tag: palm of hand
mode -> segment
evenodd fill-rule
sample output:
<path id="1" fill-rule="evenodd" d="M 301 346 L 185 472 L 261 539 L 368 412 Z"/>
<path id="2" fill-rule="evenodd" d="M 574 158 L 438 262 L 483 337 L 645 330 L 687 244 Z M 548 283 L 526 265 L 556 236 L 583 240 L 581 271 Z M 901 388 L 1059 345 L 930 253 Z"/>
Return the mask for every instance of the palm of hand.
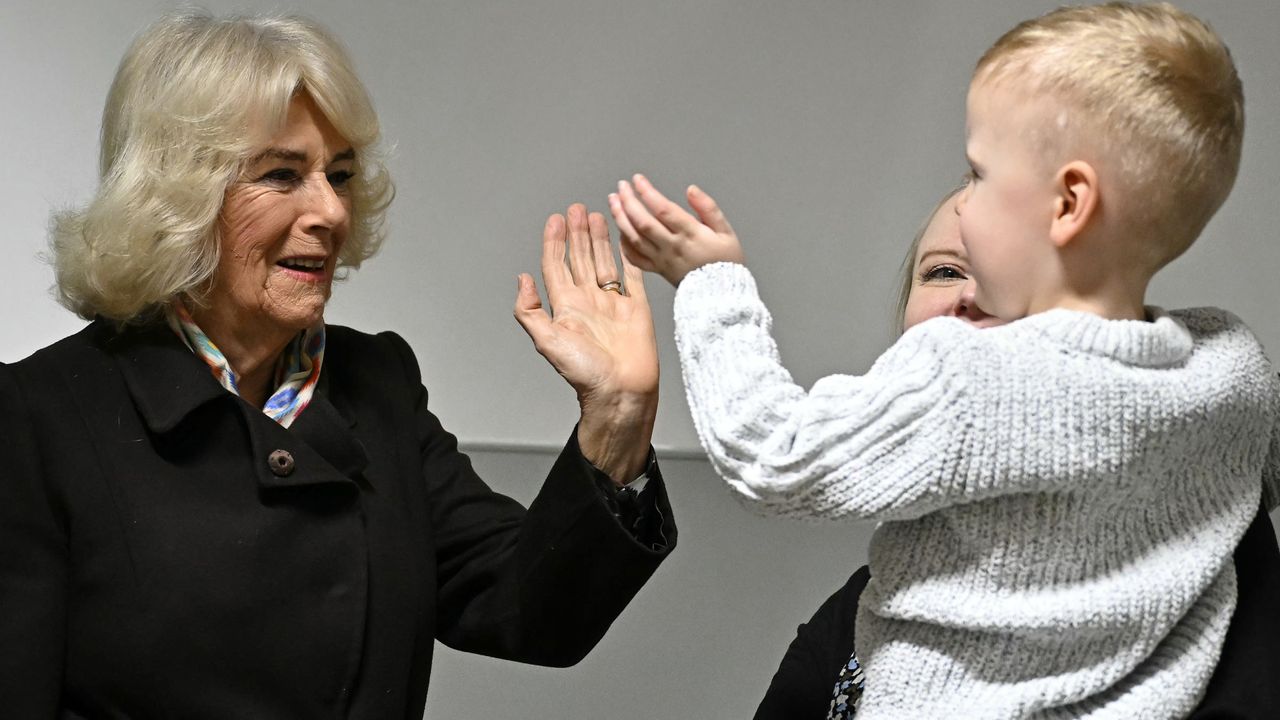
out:
<path id="1" fill-rule="evenodd" d="M 626 293 L 604 290 L 601 286 L 619 279 L 606 224 L 599 212 L 588 215 L 582 205 L 573 205 L 565 218 L 554 214 L 544 227 L 542 269 L 551 313 L 544 311 L 532 279 L 522 274 L 515 316 L 533 340 L 536 348 L 574 388 L 585 410 L 588 403 L 610 403 L 626 398 L 657 395 L 658 367 L 656 340 L 640 270 L 623 258 L 622 278 L 626 284 Z"/>
<path id="2" fill-rule="evenodd" d="M 621 395 L 643 395 L 657 392 L 659 374 L 656 339 L 648 306 L 613 292 L 602 292 L 595 288 L 588 290 L 576 287 L 570 292 L 560 294 L 547 337 L 536 344 L 538 350 L 577 391 L 581 403 L 585 404 L 597 398 L 610 398 Z"/>

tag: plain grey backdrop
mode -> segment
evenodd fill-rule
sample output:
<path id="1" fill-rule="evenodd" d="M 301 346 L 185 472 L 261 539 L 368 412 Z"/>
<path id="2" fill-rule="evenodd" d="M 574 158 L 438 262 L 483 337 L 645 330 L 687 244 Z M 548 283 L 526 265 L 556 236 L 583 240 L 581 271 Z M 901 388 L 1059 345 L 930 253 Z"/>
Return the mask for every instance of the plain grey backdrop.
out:
<path id="1" fill-rule="evenodd" d="M 930 1 L 512 0 L 217 2 L 203 3 L 213 11 L 293 10 L 318 18 L 346 42 L 381 114 L 398 189 L 384 252 L 336 288 L 327 319 L 369 331 L 396 329 L 417 351 L 434 408 L 494 486 L 527 502 L 577 416 L 572 392 L 534 351 L 510 315 L 517 272 L 538 270 L 541 223 L 577 199 L 599 210 L 618 179 L 641 170 L 672 195 L 694 181 L 716 196 L 739 232 L 774 318 L 783 358 L 802 385 L 833 372 L 860 372 L 891 342 L 893 297 L 903 253 L 923 214 L 963 173 L 963 100 L 971 67 L 984 49 L 1013 24 L 1058 4 L 1039 0 Z M 534 668 L 440 650 L 428 706 L 431 717 L 632 718 L 742 717 L 751 714 L 797 625 L 864 560 L 870 525 L 815 525 L 757 518 L 740 510 L 702 459 L 687 411 L 671 335 L 671 288 L 648 278 L 664 369 L 656 441 L 680 526 L 681 545 L 584 664 L 564 671 Z M 14 361 L 83 325 L 51 299 L 51 268 L 40 261 L 50 209 L 85 202 L 95 185 L 99 117 L 116 64 L 133 35 L 172 4 L 153 0 L 6 2 L 0 5 L 0 132 L 8 159 L 0 204 L 7 271 L 0 285 L 0 361 Z M 1274 0 L 1199 0 L 1179 3 L 1207 20 L 1225 37 L 1245 85 L 1247 126 L 1243 163 L 1234 192 L 1195 247 L 1155 280 L 1149 302 L 1168 307 L 1218 304 L 1245 318 L 1275 357 L 1280 348 L 1280 244 L 1275 233 L 1280 167 L 1280 3 Z"/>

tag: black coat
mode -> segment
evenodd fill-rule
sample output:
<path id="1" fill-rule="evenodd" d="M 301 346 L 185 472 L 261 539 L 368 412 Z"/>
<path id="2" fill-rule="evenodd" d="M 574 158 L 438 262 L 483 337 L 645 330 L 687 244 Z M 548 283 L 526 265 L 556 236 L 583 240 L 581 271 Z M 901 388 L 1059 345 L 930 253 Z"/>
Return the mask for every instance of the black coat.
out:
<path id="1" fill-rule="evenodd" d="M 1200 704 L 1189 720 L 1262 720 L 1280 717 L 1280 552 L 1269 516 L 1261 509 L 1234 553 L 1238 587 L 1238 600 L 1219 661 Z M 840 670 L 847 663 L 855 647 L 855 620 L 859 597 L 871 575 L 864 565 L 834 594 L 825 601 L 809 621 L 800 625 L 754 716 L 756 720 L 819 720 L 826 717 Z"/>
<path id="2" fill-rule="evenodd" d="M 529 510 L 486 487 L 428 408 L 416 361 L 406 342 L 390 332 L 375 336 L 329 326 L 322 385 L 306 411 L 287 430 L 217 384 L 206 367 L 162 324 L 119 333 L 102 321 L 17 363 L 0 369 L 0 715 L 17 718 L 422 718 L 435 639 L 462 650 L 546 665 L 573 665 L 589 651 L 673 546 L 676 533 L 660 476 L 645 492 L 661 514 L 657 550 L 632 538 L 606 506 L 602 475 L 583 459 L 572 437 Z"/>

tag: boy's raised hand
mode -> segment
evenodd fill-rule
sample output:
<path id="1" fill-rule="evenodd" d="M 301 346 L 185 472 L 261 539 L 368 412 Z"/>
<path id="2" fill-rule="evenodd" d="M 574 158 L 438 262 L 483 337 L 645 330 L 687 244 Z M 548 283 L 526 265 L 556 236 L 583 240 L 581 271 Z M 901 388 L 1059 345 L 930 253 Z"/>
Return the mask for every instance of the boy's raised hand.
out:
<path id="1" fill-rule="evenodd" d="M 609 195 L 610 209 L 620 232 L 622 251 L 635 266 L 661 275 L 676 286 L 687 273 L 703 265 L 722 261 L 742 263 L 744 259 L 738 238 L 713 199 L 699 188 L 691 185 L 685 193 L 689 204 L 697 214 L 696 218 L 661 194 L 643 175 L 636 174 L 631 183 L 620 181 L 618 192 Z"/>

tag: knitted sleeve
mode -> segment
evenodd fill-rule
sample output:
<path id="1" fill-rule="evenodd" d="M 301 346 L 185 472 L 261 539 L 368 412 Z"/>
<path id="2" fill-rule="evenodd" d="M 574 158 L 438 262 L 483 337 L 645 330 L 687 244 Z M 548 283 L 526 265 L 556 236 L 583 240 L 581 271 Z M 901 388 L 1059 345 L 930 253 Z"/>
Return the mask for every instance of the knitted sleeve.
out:
<path id="1" fill-rule="evenodd" d="M 1280 391 L 1274 394 L 1272 421 L 1272 429 L 1269 453 L 1263 472 L 1263 501 L 1268 512 L 1273 511 L 1280 505 Z"/>
<path id="2" fill-rule="evenodd" d="M 961 378 L 941 362 L 945 350 L 936 333 L 908 333 L 876 362 L 866 376 L 831 375 L 817 382 L 808 392 L 793 382 L 770 335 L 771 317 L 758 296 L 752 275 L 741 265 L 720 262 L 691 272 L 678 287 L 675 303 L 676 336 L 690 409 L 699 438 L 715 469 L 750 508 L 766 514 L 823 517 L 905 518 L 918 516 L 957 501 L 966 491 L 956 468 L 947 468 L 945 463 L 960 464 L 968 396 Z M 973 332 L 956 321 L 954 333 Z"/>

